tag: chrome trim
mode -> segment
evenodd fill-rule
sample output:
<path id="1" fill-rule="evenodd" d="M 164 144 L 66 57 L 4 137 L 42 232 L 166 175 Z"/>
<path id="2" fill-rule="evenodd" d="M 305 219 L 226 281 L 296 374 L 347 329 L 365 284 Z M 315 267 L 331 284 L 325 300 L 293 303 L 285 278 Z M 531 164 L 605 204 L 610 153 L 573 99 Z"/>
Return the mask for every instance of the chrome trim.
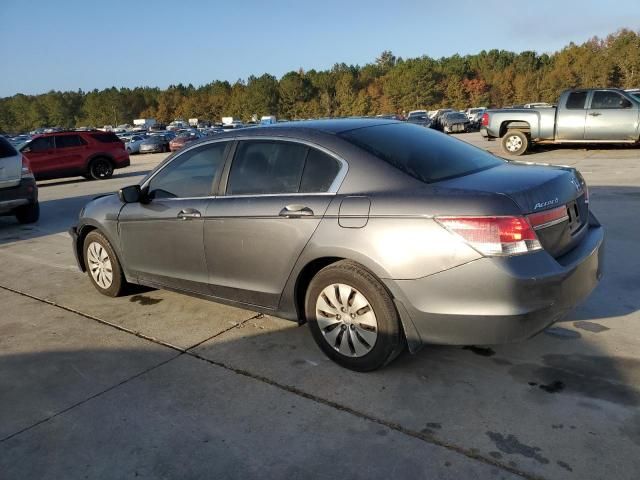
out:
<path id="1" fill-rule="evenodd" d="M 228 198 L 233 198 L 238 197 L 242 198 L 251 197 L 278 196 L 285 196 L 325 195 L 336 194 L 348 172 L 348 163 L 332 151 L 322 146 L 306 140 L 292 138 L 280 136 L 235 136 L 231 138 L 218 138 L 188 146 L 182 149 L 168 162 L 155 172 L 141 185 L 141 189 L 146 188 L 151 180 L 160 172 L 182 155 L 195 148 L 216 143 L 248 140 L 285 141 L 302 144 L 319 150 L 335 159 L 340 163 L 341 167 L 334 180 L 330 186 L 327 192 L 305 193 L 265 194 L 237 195 L 225 195 L 219 197 Z M 206 197 L 186 197 L 171 199 L 170 200 L 203 199 L 214 198 L 219 196 L 208 196 Z"/>
<path id="2" fill-rule="evenodd" d="M 538 230 L 553 226 L 563 222 L 569 219 L 568 215 L 563 216 L 563 217 L 541 224 L 534 227 L 533 226 L 534 230 Z"/>

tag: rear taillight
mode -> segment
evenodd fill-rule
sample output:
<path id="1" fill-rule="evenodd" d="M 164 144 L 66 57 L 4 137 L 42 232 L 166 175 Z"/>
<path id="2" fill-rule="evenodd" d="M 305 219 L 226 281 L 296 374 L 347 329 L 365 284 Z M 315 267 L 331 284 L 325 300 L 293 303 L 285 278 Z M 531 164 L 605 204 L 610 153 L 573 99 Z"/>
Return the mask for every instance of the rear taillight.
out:
<path id="1" fill-rule="evenodd" d="M 484 126 L 488 126 L 489 124 L 489 115 L 488 113 L 484 113 L 482 116 L 481 125 Z"/>
<path id="2" fill-rule="evenodd" d="M 30 168 L 30 164 L 28 159 L 23 156 L 22 158 L 21 177 L 24 178 L 33 178 L 33 173 Z"/>
<path id="3" fill-rule="evenodd" d="M 541 245 L 530 223 L 523 216 L 501 216 L 499 217 L 437 217 L 436 221 L 449 231 L 461 238 L 472 247 L 485 256 L 503 256 L 523 254 L 542 249 Z"/>
<path id="4" fill-rule="evenodd" d="M 527 218 L 534 230 L 551 226 L 562 222 L 569 219 L 567 211 L 567 207 L 564 205 L 559 207 L 544 211 L 528 215 Z"/>

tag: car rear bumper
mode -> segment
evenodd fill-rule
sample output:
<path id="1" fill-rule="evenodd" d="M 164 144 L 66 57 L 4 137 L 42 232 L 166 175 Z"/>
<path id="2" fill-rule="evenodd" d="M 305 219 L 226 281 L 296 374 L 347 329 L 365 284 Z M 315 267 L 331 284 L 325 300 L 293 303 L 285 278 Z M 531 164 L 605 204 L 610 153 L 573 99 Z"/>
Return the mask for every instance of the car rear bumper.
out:
<path id="1" fill-rule="evenodd" d="M 38 193 L 35 180 L 31 178 L 23 178 L 17 186 L 13 187 L 0 189 L 0 214 L 4 214 L 9 213 L 18 207 L 25 205 L 37 203 L 38 197 Z"/>
<path id="2" fill-rule="evenodd" d="M 586 298 L 597 285 L 602 274 L 604 231 L 594 217 L 583 241 L 569 253 L 557 259 L 544 252 L 512 257 L 482 258 L 443 272 L 416 280 L 390 280 L 385 282 L 400 305 L 398 310 L 410 318 L 402 318 L 410 346 L 425 343 L 452 344 L 460 345 L 509 343 L 529 338 L 560 319 Z M 411 329 L 417 338 L 410 338 Z"/>

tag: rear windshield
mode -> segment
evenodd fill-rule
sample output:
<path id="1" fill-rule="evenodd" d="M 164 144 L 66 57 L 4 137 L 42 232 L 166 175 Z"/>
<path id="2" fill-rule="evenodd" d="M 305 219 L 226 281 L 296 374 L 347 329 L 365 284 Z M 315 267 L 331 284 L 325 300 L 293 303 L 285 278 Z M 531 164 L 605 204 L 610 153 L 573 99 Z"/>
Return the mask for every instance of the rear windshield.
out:
<path id="1" fill-rule="evenodd" d="M 395 123 L 351 130 L 341 133 L 341 137 L 378 157 L 411 176 L 425 182 L 429 183 L 469 174 L 503 164 L 504 161 L 480 149 L 427 128 L 407 123 Z"/>
<path id="2" fill-rule="evenodd" d="M 17 151 L 15 149 L 8 140 L 7 141 L 4 137 L 0 136 L 0 158 L 12 157 L 13 156 L 17 155 Z"/>
<path id="3" fill-rule="evenodd" d="M 117 135 L 113 133 L 106 132 L 104 133 L 93 133 L 92 132 L 91 137 L 98 141 L 102 143 L 111 143 L 120 142 L 122 141 Z"/>

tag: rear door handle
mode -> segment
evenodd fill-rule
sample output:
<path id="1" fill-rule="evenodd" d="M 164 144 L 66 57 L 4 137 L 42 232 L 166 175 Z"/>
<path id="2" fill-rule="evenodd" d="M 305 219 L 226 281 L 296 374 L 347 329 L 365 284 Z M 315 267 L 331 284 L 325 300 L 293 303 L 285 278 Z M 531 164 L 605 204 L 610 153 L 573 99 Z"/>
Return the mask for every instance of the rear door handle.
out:
<path id="1" fill-rule="evenodd" d="M 314 214 L 312 210 L 308 207 L 302 205 L 294 204 L 285 206 L 279 213 L 279 216 L 290 218 L 300 217 L 305 216 L 313 216 Z"/>
<path id="2" fill-rule="evenodd" d="M 177 218 L 184 220 L 192 219 L 201 217 L 201 213 L 197 210 L 192 208 L 188 208 L 182 210 L 178 213 Z"/>
<path id="3" fill-rule="evenodd" d="M 591 112 L 593 113 L 589 113 L 588 115 L 596 117 L 601 115 L 601 113 L 599 112 Z"/>

